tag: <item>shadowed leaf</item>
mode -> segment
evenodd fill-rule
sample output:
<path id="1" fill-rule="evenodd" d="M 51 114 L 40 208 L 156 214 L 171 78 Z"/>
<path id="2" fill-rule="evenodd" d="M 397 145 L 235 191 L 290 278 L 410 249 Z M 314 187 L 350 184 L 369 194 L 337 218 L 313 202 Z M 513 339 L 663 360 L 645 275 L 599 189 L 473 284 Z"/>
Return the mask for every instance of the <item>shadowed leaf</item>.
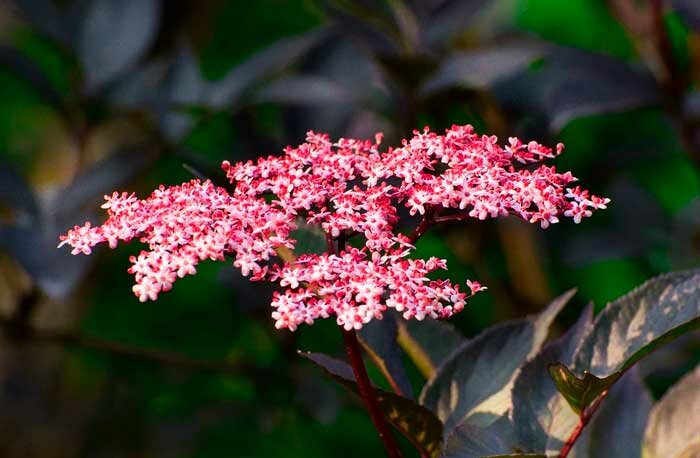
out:
<path id="1" fill-rule="evenodd" d="M 465 341 L 463 335 L 448 322 L 430 319 L 426 319 L 422 321 L 398 319 L 398 343 L 413 361 L 426 379 L 430 379 L 441 364 L 453 351 Z"/>
<path id="2" fill-rule="evenodd" d="M 633 369 L 624 375 L 615 385 L 588 427 L 589 432 L 588 447 L 588 457 L 593 458 L 607 456 L 618 458 L 638 458 L 642 456 L 641 447 L 645 429 L 652 406 L 652 399 L 642 380 L 638 370 Z"/>
<path id="3" fill-rule="evenodd" d="M 16 211 L 24 212 L 33 218 L 38 217 L 39 211 L 33 192 L 24 178 L 17 172 L 12 164 L 0 157 L 0 205 L 6 205 Z"/>
<path id="4" fill-rule="evenodd" d="M 421 90 L 422 95 L 429 95 L 439 91 L 455 88 L 474 89 L 487 89 L 491 84 L 522 70 L 535 59 L 542 56 L 545 51 L 543 44 L 520 44 L 501 46 L 489 49 L 485 48 L 467 52 L 460 52 L 452 54 L 444 60 L 434 76 L 427 80 Z"/>
<path id="5" fill-rule="evenodd" d="M 559 49 L 548 55 L 539 67 L 505 80 L 495 85 L 495 94 L 505 108 L 543 117 L 553 132 L 558 132 L 570 121 L 579 117 L 602 113 L 623 111 L 659 103 L 661 99 L 660 91 L 652 75 L 646 69 L 600 54 L 589 53 L 571 49 Z"/>
<path id="6" fill-rule="evenodd" d="M 325 29 L 317 29 L 298 36 L 287 38 L 275 43 L 236 67 L 225 77 L 220 81 L 210 83 L 207 92 L 206 103 L 213 108 L 222 109 L 236 104 L 245 91 L 264 78 L 287 67 L 302 57 L 313 48 L 322 42 L 328 35 Z"/>
<path id="7" fill-rule="evenodd" d="M 270 103 L 296 105 L 320 105 L 337 103 L 346 104 L 354 104 L 354 97 L 343 86 L 329 79 L 313 76 L 291 76 L 272 81 L 259 90 L 254 97 L 255 103 Z"/>
<path id="8" fill-rule="evenodd" d="M 398 330 L 396 314 L 386 313 L 382 320 L 374 320 L 364 326 L 359 332 L 360 341 L 370 357 L 387 379 L 396 393 L 409 399 L 413 399 L 413 390 L 403 364 L 401 350 L 397 342 Z"/>
<path id="9" fill-rule="evenodd" d="M 673 7 L 679 14 L 688 27 L 696 31 L 700 31 L 700 3 L 695 0 L 671 0 L 671 4 Z"/>
<path id="10" fill-rule="evenodd" d="M 48 104 L 62 114 L 66 114 L 62 96 L 56 90 L 43 72 L 40 67 L 16 50 L 5 46 L 0 46 L 0 65 L 1 65 L 29 83 L 38 93 L 44 102 Z"/>
<path id="11" fill-rule="evenodd" d="M 123 1 L 119 0 L 96 0 L 89 2 L 84 18 L 77 46 L 80 59 L 84 67 L 88 91 L 92 91 L 118 77 L 140 58 L 148 49 L 157 32 L 160 13 L 160 2 L 156 0 Z"/>
<path id="12" fill-rule="evenodd" d="M 411 441 L 415 446 L 424 451 L 431 457 L 435 458 L 439 457 L 442 440 L 442 424 L 430 411 L 410 400 L 395 394 L 376 389 L 378 403 L 386 415 L 388 421 Z M 301 356 L 310 360 L 322 368 L 341 384 L 358 395 L 358 387 L 351 366 L 344 362 L 324 354 L 317 353 L 299 352 Z"/>
<path id="13" fill-rule="evenodd" d="M 122 150 L 102 160 L 80 173 L 56 198 L 54 203 L 50 207 L 53 214 L 64 215 L 78 210 L 87 203 L 99 201 L 103 195 L 119 189 L 131 180 L 153 160 L 154 156 L 144 151 L 143 147 L 135 147 Z"/>

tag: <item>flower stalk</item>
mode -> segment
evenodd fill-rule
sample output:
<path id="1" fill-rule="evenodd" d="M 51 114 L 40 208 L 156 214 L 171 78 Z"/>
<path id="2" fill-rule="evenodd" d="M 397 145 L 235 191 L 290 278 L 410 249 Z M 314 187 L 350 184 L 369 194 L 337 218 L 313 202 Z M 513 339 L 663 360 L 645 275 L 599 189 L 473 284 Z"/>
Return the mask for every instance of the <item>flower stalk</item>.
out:
<path id="1" fill-rule="evenodd" d="M 384 414 L 378 403 L 375 390 L 370 381 L 367 373 L 356 333 L 354 330 L 347 331 L 342 329 L 345 349 L 354 373 L 362 400 L 382 442 L 389 458 L 401 458 L 402 455 L 387 422 Z"/>

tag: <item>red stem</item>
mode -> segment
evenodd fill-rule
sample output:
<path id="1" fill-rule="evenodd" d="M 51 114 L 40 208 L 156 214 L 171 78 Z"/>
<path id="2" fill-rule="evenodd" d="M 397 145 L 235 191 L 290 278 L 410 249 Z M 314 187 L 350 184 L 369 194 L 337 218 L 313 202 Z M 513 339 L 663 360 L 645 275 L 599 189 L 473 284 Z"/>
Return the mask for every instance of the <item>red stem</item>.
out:
<path id="1" fill-rule="evenodd" d="M 397 444 L 390 430 L 383 412 L 378 404 L 375 391 L 368 377 L 356 333 L 354 330 L 348 331 L 343 330 L 343 337 L 346 351 L 356 379 L 361 397 L 382 442 L 389 458 L 401 458 L 401 453 Z"/>
<path id="2" fill-rule="evenodd" d="M 434 217 L 436 216 L 437 212 L 434 208 L 428 208 L 425 213 L 422 219 L 418 225 L 409 237 L 410 244 L 413 244 L 433 225 L 435 221 Z"/>
<path id="3" fill-rule="evenodd" d="M 603 401 L 608 396 L 608 390 L 601 392 L 591 405 L 584 409 L 580 416 L 579 422 L 576 427 L 572 432 L 559 453 L 559 458 L 566 458 L 575 445 L 576 442 L 591 419 Z"/>

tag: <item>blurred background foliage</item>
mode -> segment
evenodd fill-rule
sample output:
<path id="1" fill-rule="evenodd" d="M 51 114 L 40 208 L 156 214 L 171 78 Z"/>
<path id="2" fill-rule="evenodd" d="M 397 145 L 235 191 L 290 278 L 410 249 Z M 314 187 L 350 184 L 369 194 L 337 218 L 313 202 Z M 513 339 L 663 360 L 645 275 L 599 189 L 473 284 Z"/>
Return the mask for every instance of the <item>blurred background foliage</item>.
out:
<path id="1" fill-rule="evenodd" d="M 370 137 L 382 130 L 386 144 L 395 144 L 426 124 L 439 131 L 455 123 L 473 123 L 480 132 L 568 145 L 556 167 L 572 170 L 591 189 L 614 200 L 609 210 L 578 226 L 565 222 L 545 232 L 512 219 L 454 225 L 438 229 L 420 241 L 417 252 L 448 258 L 450 279 L 474 278 L 489 286 L 453 323 L 469 336 L 493 323 L 537 311 L 563 290 L 576 286 L 579 311 L 590 299 L 598 308 L 655 274 L 700 264 L 700 4 L 694 0 L 313 0 L 59 0 L 0 0 L 0 455 L 4 457 L 272 457 L 381 456 L 381 447 L 362 408 L 295 353 L 297 349 L 340 353 L 341 338 L 333 322 L 318 323 L 293 333 L 276 331 L 269 317 L 269 287 L 249 283 L 228 264 L 207 263 L 156 302 L 140 305 L 132 294 L 126 259 L 138 246 L 99 250 L 99 256 L 75 257 L 55 249 L 58 235 L 71 225 L 102 218 L 96 211 L 104 193 L 131 189 L 143 196 L 159 184 L 177 184 L 194 176 L 222 180 L 218 163 L 278 153 L 285 145 L 301 143 L 310 128 L 337 136 Z M 700 360 L 697 332 L 664 349 L 645 363 L 642 369 L 656 397 Z M 573 306 L 559 325 L 569 325 L 578 311 Z M 423 381 L 417 368 L 408 366 L 417 388 Z"/>

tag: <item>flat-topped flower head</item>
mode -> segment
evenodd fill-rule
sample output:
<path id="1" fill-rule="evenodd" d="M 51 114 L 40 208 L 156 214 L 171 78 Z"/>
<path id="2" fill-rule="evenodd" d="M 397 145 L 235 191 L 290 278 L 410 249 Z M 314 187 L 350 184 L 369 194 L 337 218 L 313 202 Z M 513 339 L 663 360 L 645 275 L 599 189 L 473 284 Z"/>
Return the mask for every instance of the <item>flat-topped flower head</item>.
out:
<path id="1" fill-rule="evenodd" d="M 566 216 L 578 223 L 610 202 L 572 184 L 577 180 L 570 172 L 558 173 L 554 167 L 529 165 L 562 153 L 561 143 L 553 150 L 534 142 L 524 143 L 512 137 L 503 148 L 494 136 L 479 136 L 468 126 L 452 126 L 442 136 L 425 129 L 395 148 L 380 151 L 381 133 L 372 140 L 341 139 L 333 143 L 327 135 L 308 132 L 306 142 L 295 148 L 287 147 L 282 155 L 233 164 L 225 161 L 222 165 L 232 186 L 228 190 L 197 179 L 178 186 L 160 186 L 145 200 L 124 192 L 105 196 L 108 218 L 101 226 L 77 226 L 62 237 L 59 246 L 70 244 L 73 254 L 90 254 L 95 244 L 106 243 L 113 248 L 121 241 L 137 239 L 148 247 L 132 258 L 129 272 L 135 276 L 134 294 L 142 301 L 155 300 L 161 292 L 170 290 L 177 279 L 195 273 L 199 261 L 233 259 L 233 264 L 253 280 L 276 282 L 281 287 L 271 300 L 276 327 L 294 330 L 301 324 L 332 316 L 345 329 L 358 329 L 371 320 L 380 318 L 391 307 L 408 319 L 446 318 L 462 310 L 470 296 L 485 288 L 475 281 L 467 281 L 468 294 L 447 280 L 429 280 L 428 273 L 448 268 L 444 259 L 410 259 L 420 229 L 409 235 L 399 232 L 399 205 L 422 218 L 421 229 L 438 222 L 471 218 L 482 219 L 513 215 L 546 228 Z M 287 255 L 296 245 L 293 235 L 299 218 L 325 232 L 329 250 L 325 255 L 296 253 L 295 259 Z M 349 239 L 358 242 L 344 250 Z"/>

